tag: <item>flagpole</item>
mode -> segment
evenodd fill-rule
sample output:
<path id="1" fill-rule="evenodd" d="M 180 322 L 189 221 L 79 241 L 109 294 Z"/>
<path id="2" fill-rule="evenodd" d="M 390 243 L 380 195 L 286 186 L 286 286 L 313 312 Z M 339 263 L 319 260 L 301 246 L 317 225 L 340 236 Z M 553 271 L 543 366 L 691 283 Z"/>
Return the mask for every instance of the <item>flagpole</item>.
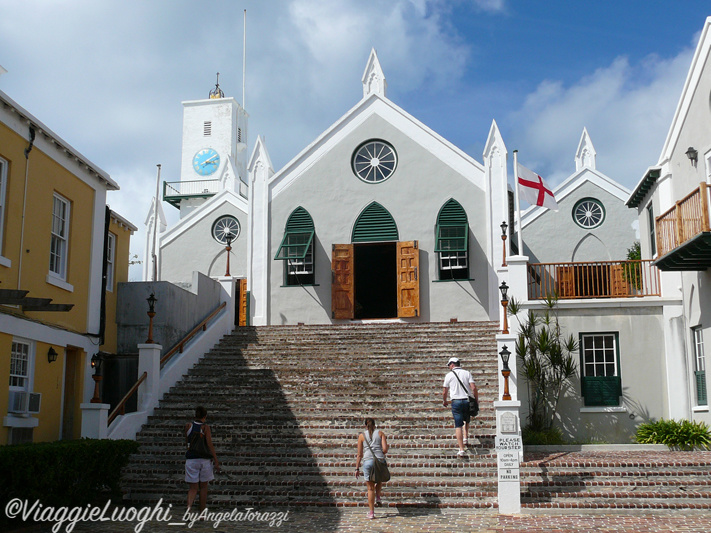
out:
<path id="1" fill-rule="evenodd" d="M 154 217 L 153 232 L 152 255 L 152 264 L 153 268 L 152 277 L 152 281 L 157 281 L 157 266 L 156 245 L 158 228 L 159 206 L 158 207 L 159 198 L 160 176 L 161 166 L 159 163 L 157 166 L 156 193 L 154 199 Z"/>
<path id="2" fill-rule="evenodd" d="M 518 222 L 517 245 L 518 245 L 519 255 L 524 255 L 522 236 L 522 225 L 520 203 L 519 186 L 518 171 L 518 167 L 517 156 L 518 150 L 514 150 L 513 153 L 514 178 L 515 180 L 515 199 Z"/>

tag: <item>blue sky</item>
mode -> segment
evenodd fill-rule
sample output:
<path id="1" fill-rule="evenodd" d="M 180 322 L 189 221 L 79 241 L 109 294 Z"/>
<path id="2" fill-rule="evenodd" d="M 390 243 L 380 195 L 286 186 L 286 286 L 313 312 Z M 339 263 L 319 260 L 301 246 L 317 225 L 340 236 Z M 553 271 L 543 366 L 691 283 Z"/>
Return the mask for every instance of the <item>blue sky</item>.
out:
<path id="1" fill-rule="evenodd" d="M 0 88 L 110 175 L 123 189 L 108 196 L 111 207 L 140 227 L 132 242 L 132 252 L 142 256 L 145 218 L 154 189 L 156 166 L 160 162 L 167 182 L 179 179 L 183 101 L 207 97 L 218 70 L 224 92 L 242 101 L 242 15 L 247 8 L 247 110 L 250 114 L 249 151 L 258 135 L 263 135 L 276 171 L 362 98 L 361 78 L 371 47 L 376 48 L 388 82 L 387 97 L 479 161 L 492 120 L 497 120 L 509 152 L 518 148 L 521 162 L 544 176 L 554 186 L 574 171 L 573 156 L 585 126 L 597 151 L 597 169 L 632 189 L 648 166 L 656 164 L 690 64 L 699 32 L 711 10 L 708 1 L 649 1 L 627 0 L 589 2 L 548 0 L 271 0 L 253 1 L 217 0 L 207 3 L 185 0 L 0 0 L 0 64 L 9 72 L 0 77 Z M 177 221 L 177 211 L 164 204 L 170 223 Z"/>

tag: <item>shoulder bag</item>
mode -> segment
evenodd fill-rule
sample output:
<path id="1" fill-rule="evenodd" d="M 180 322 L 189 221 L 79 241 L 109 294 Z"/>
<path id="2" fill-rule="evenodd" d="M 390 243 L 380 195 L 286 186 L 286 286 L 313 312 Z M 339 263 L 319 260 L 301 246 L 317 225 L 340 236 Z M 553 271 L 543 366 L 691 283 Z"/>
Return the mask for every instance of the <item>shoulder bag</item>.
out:
<path id="1" fill-rule="evenodd" d="M 452 371 L 455 377 L 462 386 L 466 392 L 468 396 L 469 401 L 470 417 L 476 417 L 479 412 L 479 404 L 477 399 L 469 394 L 469 388 L 464 385 L 454 370 Z"/>
<path id="2" fill-rule="evenodd" d="M 370 451 L 374 459 L 374 467 L 372 477 L 372 481 L 376 483 L 380 483 L 389 481 L 391 476 L 385 459 L 380 459 L 376 457 L 364 432 L 364 440 Z"/>
<path id="3" fill-rule="evenodd" d="M 191 431 L 190 435 L 188 435 L 188 450 L 194 454 L 199 458 L 204 458 L 208 459 L 212 458 L 212 455 L 207 444 L 204 432 L 201 424 L 199 431 Z"/>

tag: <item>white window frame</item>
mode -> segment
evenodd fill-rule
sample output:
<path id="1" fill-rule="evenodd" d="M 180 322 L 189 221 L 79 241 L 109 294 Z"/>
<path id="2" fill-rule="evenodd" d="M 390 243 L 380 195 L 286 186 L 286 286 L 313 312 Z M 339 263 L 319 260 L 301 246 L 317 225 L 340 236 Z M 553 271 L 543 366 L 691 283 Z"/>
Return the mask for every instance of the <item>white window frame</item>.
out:
<path id="1" fill-rule="evenodd" d="M 704 157 L 706 169 L 706 181 L 711 184 L 711 151 L 710 151 L 706 153 Z"/>
<path id="2" fill-rule="evenodd" d="M 582 333 L 581 336 L 583 341 L 580 348 L 583 353 L 582 366 L 582 377 L 619 377 L 619 371 L 617 357 L 617 337 L 615 333 Z M 608 337 L 612 339 L 612 346 L 609 348 L 604 346 L 599 348 L 594 346 L 588 347 L 585 344 L 585 340 L 589 338 L 593 339 L 598 337 L 604 338 Z M 592 352 L 593 358 L 593 362 L 589 363 L 586 358 L 587 351 Z M 608 374 L 606 365 L 614 364 L 614 373 Z M 600 365 L 605 368 L 603 373 L 598 373 Z M 593 373 L 588 372 L 588 366 L 591 366 Z M 601 360 L 597 360 L 600 354 L 602 355 Z M 610 355 L 612 362 L 608 359 Z"/>
<path id="3" fill-rule="evenodd" d="M 13 338 L 12 343 L 10 357 L 9 391 L 24 391 L 31 392 L 33 385 L 34 355 L 34 343 L 26 339 L 18 338 Z M 24 372 L 13 372 L 13 366 L 19 364 L 24 364 Z M 22 385 L 13 384 L 13 380 L 21 379 L 25 381 Z M 22 351 L 18 348 L 25 348 Z"/>
<path id="4" fill-rule="evenodd" d="M 7 174 L 8 163 L 4 158 L 0 158 L 0 257 L 2 257 L 4 238 L 4 224 L 6 205 Z"/>
<path id="5" fill-rule="evenodd" d="M 445 270 L 468 269 L 468 253 L 465 251 L 455 251 L 453 252 L 439 252 L 440 260 L 440 270 Z"/>
<path id="6" fill-rule="evenodd" d="M 115 253 L 117 238 L 117 236 L 111 232 L 108 232 L 107 245 L 107 254 L 106 261 L 107 265 L 106 272 L 106 291 L 113 292 L 115 265 Z"/>
<path id="7" fill-rule="evenodd" d="M 56 277 L 63 281 L 67 280 L 67 271 L 71 206 L 69 200 L 56 193 L 53 196 L 52 222 L 50 246 L 50 261 L 49 268 L 50 276 Z M 64 206 L 64 213 L 57 213 L 57 206 Z"/>

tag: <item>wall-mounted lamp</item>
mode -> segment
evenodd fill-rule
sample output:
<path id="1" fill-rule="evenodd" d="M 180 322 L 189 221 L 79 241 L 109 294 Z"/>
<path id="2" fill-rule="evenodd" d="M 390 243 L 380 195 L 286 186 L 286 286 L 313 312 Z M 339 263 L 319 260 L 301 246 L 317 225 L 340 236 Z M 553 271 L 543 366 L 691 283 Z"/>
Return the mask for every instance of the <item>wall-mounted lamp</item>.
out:
<path id="1" fill-rule="evenodd" d="M 689 147 L 686 153 L 687 156 L 694 166 L 696 164 L 698 160 L 698 151 L 692 147 Z"/>
<path id="2" fill-rule="evenodd" d="M 48 362 L 51 363 L 56 361 L 58 357 L 58 354 L 54 349 L 51 345 L 47 354 L 48 358 Z"/>

